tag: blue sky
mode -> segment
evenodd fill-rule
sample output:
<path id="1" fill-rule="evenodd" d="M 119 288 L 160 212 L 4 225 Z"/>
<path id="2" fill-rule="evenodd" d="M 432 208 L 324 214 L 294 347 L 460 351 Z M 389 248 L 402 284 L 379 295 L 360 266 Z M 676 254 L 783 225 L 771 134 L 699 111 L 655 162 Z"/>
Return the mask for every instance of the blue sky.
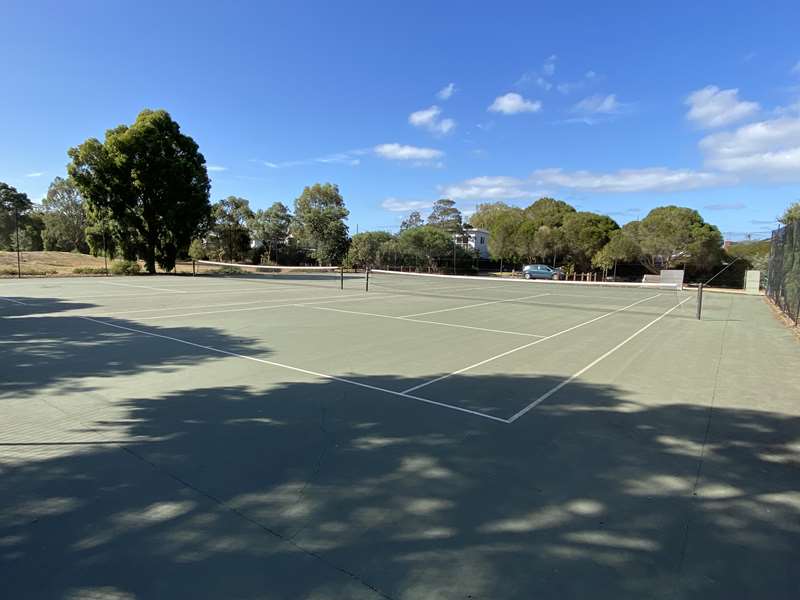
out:
<path id="1" fill-rule="evenodd" d="M 4 1 L 0 51 L 4 88 L 0 101 L 0 179 L 40 200 L 54 176 L 64 175 L 68 148 L 119 124 L 132 122 L 142 108 L 165 108 L 198 143 L 210 167 L 213 201 L 229 195 L 244 196 L 257 208 L 279 200 L 291 205 L 306 184 L 337 182 L 351 212 L 350 231 L 396 227 L 410 208 L 426 212 L 436 197 L 452 197 L 466 213 L 479 202 L 500 200 L 523 206 L 544 194 L 564 199 L 583 209 L 609 214 L 621 223 L 644 216 L 653 206 L 671 203 L 695 208 L 730 237 L 767 232 L 787 205 L 800 199 L 800 15 L 798 2 L 457 2 L 100 2 Z"/>

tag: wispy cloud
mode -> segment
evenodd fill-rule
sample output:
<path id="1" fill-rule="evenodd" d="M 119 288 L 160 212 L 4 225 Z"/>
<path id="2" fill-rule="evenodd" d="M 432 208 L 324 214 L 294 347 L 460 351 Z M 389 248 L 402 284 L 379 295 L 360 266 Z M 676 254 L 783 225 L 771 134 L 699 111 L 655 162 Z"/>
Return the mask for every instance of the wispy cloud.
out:
<path id="1" fill-rule="evenodd" d="M 439 190 L 442 195 L 457 200 L 494 200 L 528 198 L 534 196 L 534 192 L 525 188 L 527 182 L 518 178 L 503 176 L 482 176 L 466 180 L 455 185 L 440 186 Z"/>
<path id="2" fill-rule="evenodd" d="M 555 74 L 556 68 L 557 55 L 554 54 L 547 58 L 542 67 L 542 71 L 545 75 L 549 76 L 553 76 Z"/>
<path id="3" fill-rule="evenodd" d="M 374 147 L 374 151 L 377 156 L 390 160 L 405 161 L 415 161 L 418 163 L 429 161 L 434 161 L 444 156 L 443 152 L 437 149 L 413 146 L 396 143 L 386 143 Z"/>
<path id="4" fill-rule="evenodd" d="M 275 162 L 271 161 L 257 161 L 272 169 L 278 169 L 325 164 L 335 164 L 347 166 L 357 166 L 361 163 L 359 156 L 366 154 L 366 150 L 360 149 L 340 153 L 336 153 L 314 158 L 297 160 Z"/>
<path id="5" fill-rule="evenodd" d="M 793 67 L 791 70 L 792 73 L 798 75 L 800 75 L 800 60 L 798 60 L 798 61 Z"/>
<path id="6" fill-rule="evenodd" d="M 641 208 L 633 207 L 629 208 L 611 211 L 606 211 L 603 213 L 609 216 L 622 217 L 628 217 L 637 216 L 641 214 Z"/>
<path id="7" fill-rule="evenodd" d="M 439 99 L 444 101 L 449 99 L 455 93 L 456 89 L 455 84 L 451 82 L 440 90 L 436 94 Z"/>
<path id="8" fill-rule="evenodd" d="M 685 103 L 689 108 L 686 118 L 703 127 L 710 128 L 721 127 L 739 121 L 752 115 L 760 109 L 759 103 L 739 100 L 738 95 L 738 89 L 721 90 L 716 86 L 710 85 L 693 92 L 686 98 Z"/>
<path id="9" fill-rule="evenodd" d="M 539 185 L 552 186 L 588 192 L 610 193 L 651 192 L 663 192 L 685 190 L 716 186 L 729 182 L 731 178 L 716 173 L 695 171 L 687 169 L 676 170 L 660 167 L 642 169 L 625 169 L 607 173 L 596 173 L 584 170 L 574 171 L 565 171 L 561 169 L 541 169 L 534 172 L 532 178 Z"/>
<path id="10" fill-rule="evenodd" d="M 488 107 L 487 111 L 511 115 L 522 113 L 534 113 L 540 111 L 543 104 L 539 101 L 534 101 L 523 98 L 519 93 L 511 92 L 504 95 L 497 97 L 492 104 Z"/>
<path id="11" fill-rule="evenodd" d="M 37 178 L 42 176 L 46 173 L 42 172 L 37 172 L 31 172 L 26 174 L 25 177 L 32 178 Z"/>
<path id="12" fill-rule="evenodd" d="M 584 98 L 573 106 L 573 112 L 585 114 L 596 114 L 609 115 L 618 113 L 623 106 L 617 99 L 615 94 L 602 95 L 601 93 Z"/>
<path id="13" fill-rule="evenodd" d="M 746 205 L 740 202 L 733 202 L 729 203 L 718 203 L 705 205 L 703 208 L 707 210 L 716 211 L 738 210 L 745 209 Z"/>
<path id="14" fill-rule="evenodd" d="M 210 164 L 208 165 L 207 166 L 207 171 L 214 172 L 221 172 L 226 171 L 229 169 L 227 167 L 219 165 Z"/>
<path id="15" fill-rule="evenodd" d="M 444 135 L 451 132 L 456 127 L 456 122 L 452 119 L 448 118 L 440 119 L 442 110 L 436 105 L 431 106 L 431 107 L 414 112 L 409 115 L 408 121 L 413 126 L 425 129 L 435 134 Z"/>
<path id="16" fill-rule="evenodd" d="M 384 199 L 380 206 L 386 210 L 392 212 L 407 212 L 429 208 L 432 206 L 432 202 L 423 200 L 403 200 L 392 197 Z"/>

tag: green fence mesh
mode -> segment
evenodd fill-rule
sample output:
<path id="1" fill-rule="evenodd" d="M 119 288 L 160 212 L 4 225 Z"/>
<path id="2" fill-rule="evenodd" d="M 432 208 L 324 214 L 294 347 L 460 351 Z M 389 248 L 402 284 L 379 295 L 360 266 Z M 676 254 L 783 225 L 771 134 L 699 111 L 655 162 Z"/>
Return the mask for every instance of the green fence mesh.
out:
<path id="1" fill-rule="evenodd" d="M 800 320 L 800 221 L 773 231 L 769 262 L 767 292 L 769 296 L 782 311 L 794 320 L 796 326 Z"/>

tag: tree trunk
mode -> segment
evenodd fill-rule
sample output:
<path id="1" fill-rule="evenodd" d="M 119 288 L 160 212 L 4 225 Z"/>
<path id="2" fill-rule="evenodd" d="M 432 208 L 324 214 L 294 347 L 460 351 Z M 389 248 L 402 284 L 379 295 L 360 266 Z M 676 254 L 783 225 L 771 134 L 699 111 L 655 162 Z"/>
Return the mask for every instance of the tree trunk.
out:
<path id="1" fill-rule="evenodd" d="M 156 241 L 154 236 L 148 235 L 146 250 L 146 255 L 145 259 L 147 272 L 152 275 L 156 273 L 156 269 L 155 252 Z"/>

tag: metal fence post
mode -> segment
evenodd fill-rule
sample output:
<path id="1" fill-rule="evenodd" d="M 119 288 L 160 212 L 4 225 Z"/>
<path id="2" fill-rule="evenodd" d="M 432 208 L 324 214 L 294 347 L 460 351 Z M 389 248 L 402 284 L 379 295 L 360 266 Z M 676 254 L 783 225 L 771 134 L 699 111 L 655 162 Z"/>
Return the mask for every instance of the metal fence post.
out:
<path id="1" fill-rule="evenodd" d="M 700 321 L 702 313 L 703 291 L 703 283 L 700 283 L 698 288 L 697 301 L 696 314 L 696 318 Z"/>
<path id="2" fill-rule="evenodd" d="M 15 205 L 15 221 L 16 243 L 16 248 L 18 267 L 18 278 L 22 279 L 21 278 L 21 262 L 20 253 L 19 230 L 19 209 Z"/>

